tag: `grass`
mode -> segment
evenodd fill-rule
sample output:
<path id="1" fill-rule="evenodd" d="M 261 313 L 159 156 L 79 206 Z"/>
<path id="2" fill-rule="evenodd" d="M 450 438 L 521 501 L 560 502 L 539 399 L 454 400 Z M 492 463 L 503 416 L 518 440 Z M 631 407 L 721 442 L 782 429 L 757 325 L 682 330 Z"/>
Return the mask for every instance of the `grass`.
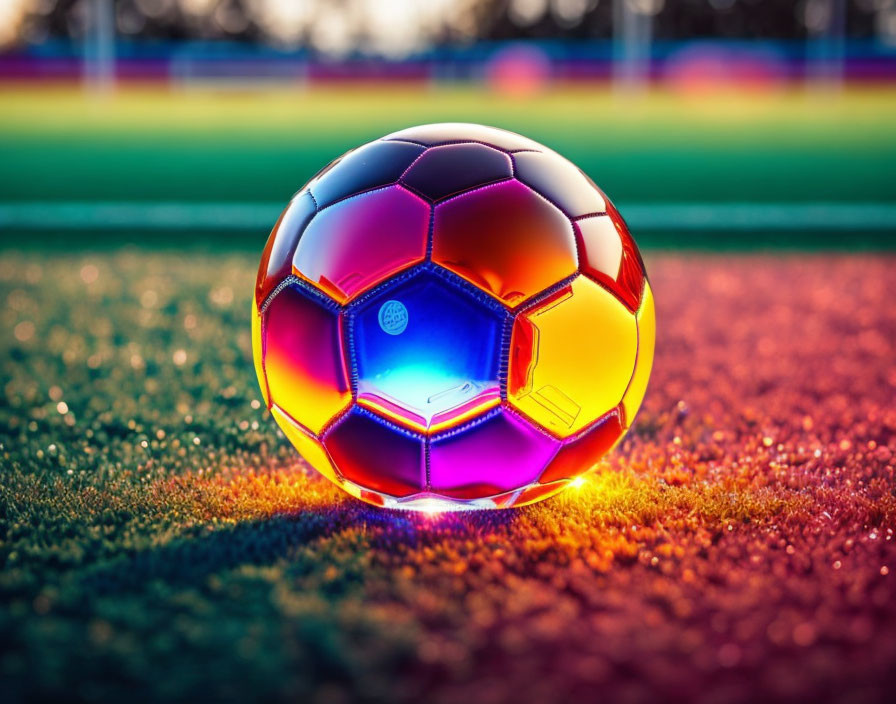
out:
<path id="1" fill-rule="evenodd" d="M 896 100 L 892 89 L 851 90 L 838 95 L 786 92 L 686 96 L 659 92 L 627 100 L 597 88 L 561 88 L 528 101 L 501 97 L 473 88 L 349 88 L 242 92 L 172 91 L 133 88 L 99 99 L 70 88 L 44 90 L 0 87 L 0 201 L 218 201 L 283 202 L 322 166 L 346 150 L 410 124 L 455 120 L 481 122 L 513 129 L 541 141 L 575 161 L 620 203 L 732 202 L 777 203 L 781 202 L 892 203 L 896 195 L 891 166 L 896 158 Z"/>
<path id="2" fill-rule="evenodd" d="M 165 253 L 145 248 L 104 253 L 5 252 L 0 262 L 0 294 L 4 299 L 0 408 L 0 679 L 5 701 L 63 700 L 382 701 L 594 701 L 595 692 L 612 701 L 888 701 L 896 670 L 896 421 L 891 406 L 896 383 L 896 313 L 882 302 L 895 283 L 893 257 L 653 255 L 647 262 L 658 303 L 659 334 L 656 366 L 644 409 L 625 443 L 579 488 L 524 510 L 435 517 L 382 511 L 353 502 L 305 467 L 262 407 L 252 371 L 248 318 L 255 257 L 241 254 Z"/>

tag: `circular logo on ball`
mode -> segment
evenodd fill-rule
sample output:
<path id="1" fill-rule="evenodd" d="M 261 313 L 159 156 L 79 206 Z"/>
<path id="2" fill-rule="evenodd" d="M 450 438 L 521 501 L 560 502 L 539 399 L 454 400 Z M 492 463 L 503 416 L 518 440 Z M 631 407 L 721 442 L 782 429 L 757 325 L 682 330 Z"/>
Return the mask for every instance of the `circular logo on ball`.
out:
<path id="1" fill-rule="evenodd" d="M 387 300 L 380 308 L 378 315 L 379 324 L 382 330 L 388 334 L 393 335 L 399 335 L 405 330 L 408 324 L 408 311 L 404 304 L 396 300 Z"/>

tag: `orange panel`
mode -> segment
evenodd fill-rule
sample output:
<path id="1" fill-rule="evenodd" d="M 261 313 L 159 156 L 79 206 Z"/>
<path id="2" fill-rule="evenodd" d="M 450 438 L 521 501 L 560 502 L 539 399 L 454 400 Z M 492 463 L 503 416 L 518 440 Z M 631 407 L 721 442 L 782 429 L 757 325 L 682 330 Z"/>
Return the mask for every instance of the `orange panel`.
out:
<path id="1" fill-rule="evenodd" d="M 637 329 L 635 316 L 613 295 L 586 277 L 578 277 L 574 282 L 517 316 L 512 334 L 508 383 L 508 401 L 524 414 L 556 435 L 566 437 L 576 433 L 618 405 L 633 375 L 637 349 Z"/>
<path id="2" fill-rule="evenodd" d="M 432 258 L 434 262 L 448 268 L 512 307 L 575 273 L 577 266 L 577 253 L 571 223 L 557 208 L 518 181 L 510 180 L 467 193 L 437 205 L 435 211 Z"/>
<path id="3" fill-rule="evenodd" d="M 641 306 L 637 314 L 638 340 L 638 351 L 635 372 L 623 399 L 626 426 L 630 426 L 641 404 L 645 394 L 653 362 L 656 331 L 655 311 L 653 295 L 649 284 L 645 282 Z"/>

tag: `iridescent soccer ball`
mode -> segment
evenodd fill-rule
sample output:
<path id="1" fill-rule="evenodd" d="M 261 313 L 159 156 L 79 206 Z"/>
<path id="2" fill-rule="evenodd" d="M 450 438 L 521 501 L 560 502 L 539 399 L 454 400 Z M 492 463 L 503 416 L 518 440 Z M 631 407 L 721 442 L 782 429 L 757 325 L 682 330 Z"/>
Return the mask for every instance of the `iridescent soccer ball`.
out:
<path id="1" fill-rule="evenodd" d="M 639 252 L 622 218 L 601 190 L 573 164 L 540 144 L 508 131 L 471 124 L 433 124 L 402 130 L 348 152 L 316 175 L 289 203 L 271 233 L 260 264 L 253 309 L 253 344 L 256 369 L 265 401 L 285 434 L 310 465 L 355 497 L 380 506 L 428 510 L 519 506 L 554 494 L 594 466 L 623 436 L 642 402 L 652 364 L 655 330 L 654 304 Z"/>

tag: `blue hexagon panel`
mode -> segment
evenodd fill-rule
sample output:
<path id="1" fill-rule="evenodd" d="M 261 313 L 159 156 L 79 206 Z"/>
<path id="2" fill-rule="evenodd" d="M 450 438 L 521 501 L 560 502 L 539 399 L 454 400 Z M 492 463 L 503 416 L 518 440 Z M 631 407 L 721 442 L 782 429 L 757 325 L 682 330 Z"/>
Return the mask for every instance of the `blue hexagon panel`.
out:
<path id="1" fill-rule="evenodd" d="M 503 325 L 507 314 L 484 296 L 477 296 L 460 284 L 426 269 L 411 277 L 386 286 L 360 301 L 350 309 L 349 328 L 357 385 L 357 399 L 359 404 L 411 429 L 430 433 L 452 427 L 500 403 L 499 374 Z"/>

